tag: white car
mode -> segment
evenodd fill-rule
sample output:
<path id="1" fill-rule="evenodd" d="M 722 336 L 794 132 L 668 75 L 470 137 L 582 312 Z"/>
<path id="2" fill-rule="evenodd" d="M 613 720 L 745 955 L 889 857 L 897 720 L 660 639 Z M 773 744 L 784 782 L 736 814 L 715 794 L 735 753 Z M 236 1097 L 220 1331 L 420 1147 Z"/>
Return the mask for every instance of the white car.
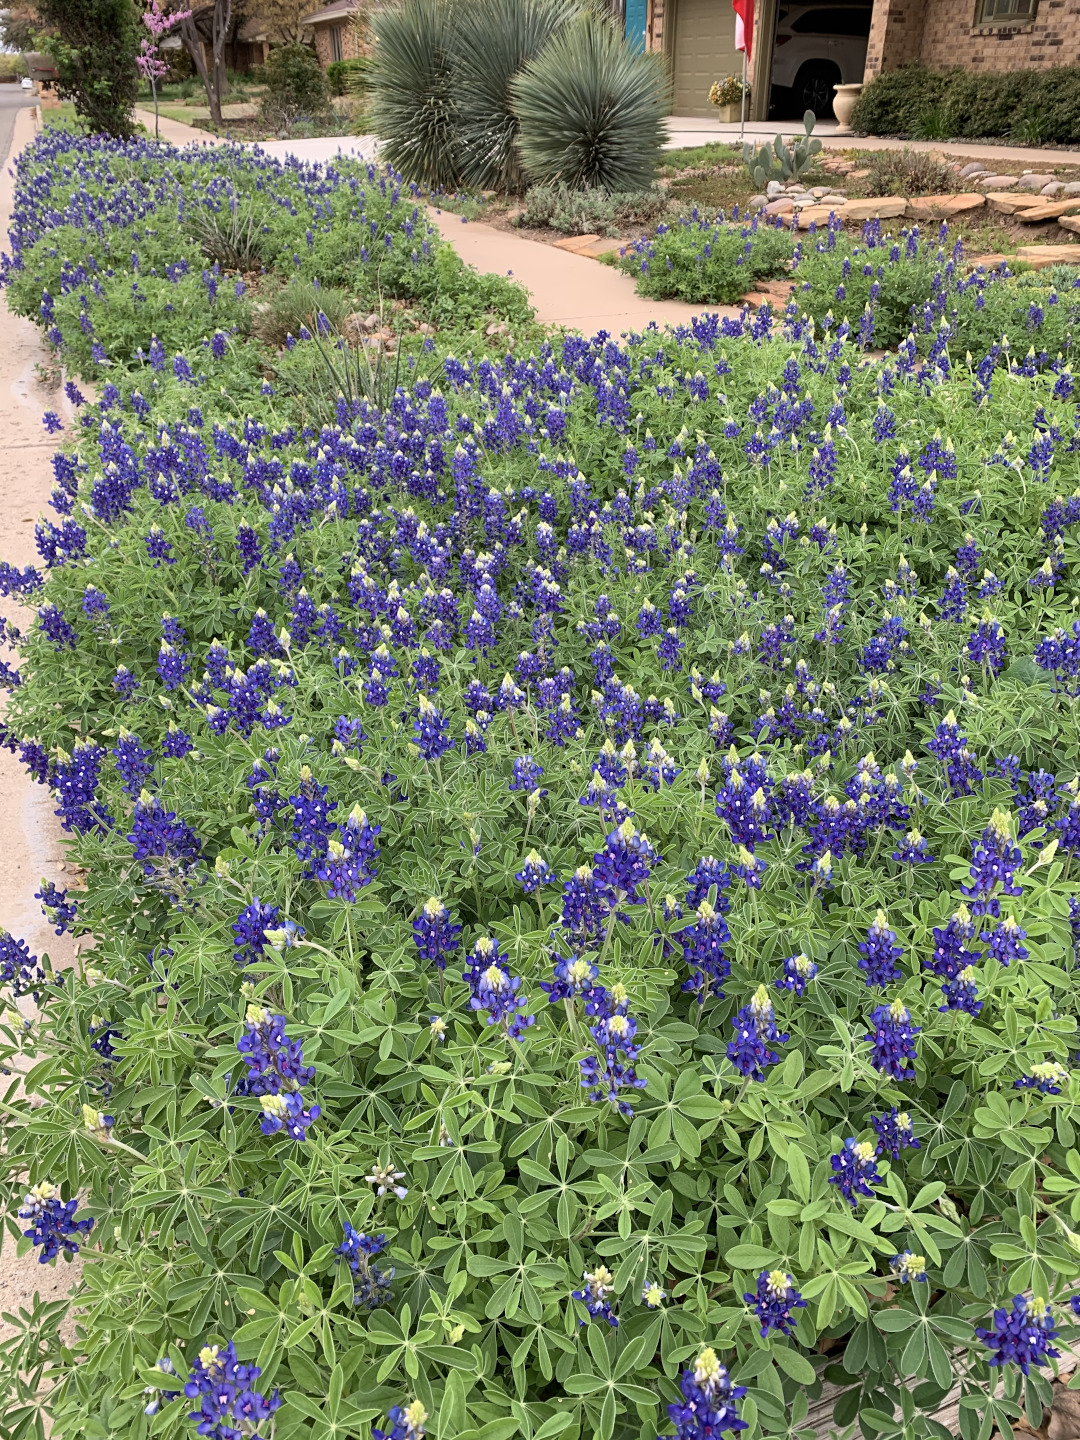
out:
<path id="1" fill-rule="evenodd" d="M 33 82 L 29 76 L 23 76 L 20 83 L 23 90 L 32 90 L 33 86 Z"/>
<path id="2" fill-rule="evenodd" d="M 861 83 L 863 76 L 873 5 L 864 0 L 846 4 L 781 3 L 777 22 L 772 71 L 773 100 L 777 110 L 786 109 L 799 117 L 809 108 L 821 119 L 832 115 L 833 87 L 838 84 Z"/>

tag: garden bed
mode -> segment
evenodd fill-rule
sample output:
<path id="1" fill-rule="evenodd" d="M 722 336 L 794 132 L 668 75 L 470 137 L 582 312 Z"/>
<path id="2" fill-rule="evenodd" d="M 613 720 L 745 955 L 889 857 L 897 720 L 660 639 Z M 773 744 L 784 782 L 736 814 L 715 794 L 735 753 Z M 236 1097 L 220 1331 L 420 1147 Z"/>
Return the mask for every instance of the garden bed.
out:
<path id="1" fill-rule="evenodd" d="M 964 1440 L 1020 1415 L 1041 1424 L 1053 1331 L 1071 1338 L 1077 1251 L 1076 902 L 1077 474 L 1071 293 L 994 311 L 999 284 L 941 284 L 949 259 L 870 238 L 887 276 L 873 302 L 882 327 L 914 286 L 930 323 L 878 363 L 854 343 L 876 276 L 837 234 L 808 247 L 810 316 L 717 319 L 616 341 L 531 335 L 521 291 L 465 272 L 394 175 L 371 165 L 285 166 L 225 146 L 200 154 L 53 134 L 21 157 L 8 295 L 100 395 L 59 443 L 53 517 L 39 526 L 42 571 L 0 569 L 3 592 L 35 607 L 3 733 L 34 779 L 52 788 L 87 889 L 46 899 L 58 926 L 96 935 L 93 968 L 55 976 L 3 935 L 8 991 L 42 997 L 33 1031 L 5 1020 L 3 1063 L 33 1061 L 26 1101 L 7 1099 L 8 1226 L 86 1257 L 78 1352 L 60 1349 L 52 1314 L 35 1342 L 58 1379 L 49 1402 L 56 1434 L 173 1432 L 200 1403 L 210 1422 L 273 1411 L 277 1440 L 386 1425 L 395 1436 L 652 1437 L 711 1413 L 714 1431 L 791 1434 L 827 1383 L 840 1386 L 833 1419 L 891 1435 L 899 1406 L 929 1436 L 950 1435 L 931 1415 L 956 1383 Z M 292 278 L 351 304 L 379 293 L 434 321 L 390 371 L 366 367 L 318 318 L 272 341 L 250 292 Z M 538 344 L 491 354 L 485 331 L 498 321 Z M 9 1394 L 25 1397 L 26 1349 L 6 1354 Z M 950 342 L 951 310 L 968 325 L 972 357 Z"/>

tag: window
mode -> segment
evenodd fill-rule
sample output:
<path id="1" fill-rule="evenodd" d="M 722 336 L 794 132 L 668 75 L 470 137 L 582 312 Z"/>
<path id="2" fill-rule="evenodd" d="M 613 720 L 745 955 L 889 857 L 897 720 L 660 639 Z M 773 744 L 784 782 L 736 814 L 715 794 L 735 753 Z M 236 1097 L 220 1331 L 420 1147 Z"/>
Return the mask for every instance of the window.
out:
<path id="1" fill-rule="evenodd" d="M 329 45 L 331 62 L 339 62 L 343 59 L 342 44 L 342 28 L 339 24 L 329 27 Z"/>
<path id="2" fill-rule="evenodd" d="M 976 16 L 976 24 L 983 25 L 1022 24 L 1031 22 L 1035 16 L 1037 0 L 978 0 Z"/>

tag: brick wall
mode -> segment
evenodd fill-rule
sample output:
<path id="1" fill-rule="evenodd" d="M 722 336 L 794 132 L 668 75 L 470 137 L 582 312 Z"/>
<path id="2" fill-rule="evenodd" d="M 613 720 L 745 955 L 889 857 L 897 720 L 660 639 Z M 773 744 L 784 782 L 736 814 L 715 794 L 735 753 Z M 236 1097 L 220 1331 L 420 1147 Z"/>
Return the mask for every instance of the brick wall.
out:
<path id="1" fill-rule="evenodd" d="M 1044 69 L 1057 65 L 1080 65 L 1080 0 L 1038 0 L 1035 22 L 1025 25 L 976 26 L 978 0 L 875 0 L 864 78 L 868 82 L 878 74 L 918 60 L 934 69 L 960 65 L 971 71 L 998 71 L 1018 69 Z"/>
<path id="2" fill-rule="evenodd" d="M 361 17 L 344 16 L 336 24 L 340 27 L 341 47 L 341 58 L 345 60 L 370 55 L 372 47 L 369 28 Z M 324 69 L 334 58 L 331 43 L 331 31 L 334 25 L 325 24 L 314 27 L 314 43 L 317 58 Z"/>
<path id="3" fill-rule="evenodd" d="M 926 0 L 875 0 L 863 80 L 867 83 L 884 70 L 893 70 L 920 58 L 923 40 Z M 972 0 L 950 0 L 955 4 L 967 6 Z"/>
<path id="4" fill-rule="evenodd" d="M 950 4 L 930 4 L 925 17 L 921 58 L 931 68 L 941 68 L 958 63 L 972 71 L 994 71 L 1018 69 L 1044 69 L 1054 66 L 1080 64 L 1080 0 L 1039 0 L 1034 23 L 1021 27 L 976 27 L 974 23 L 976 8 L 974 0 L 951 0 Z"/>

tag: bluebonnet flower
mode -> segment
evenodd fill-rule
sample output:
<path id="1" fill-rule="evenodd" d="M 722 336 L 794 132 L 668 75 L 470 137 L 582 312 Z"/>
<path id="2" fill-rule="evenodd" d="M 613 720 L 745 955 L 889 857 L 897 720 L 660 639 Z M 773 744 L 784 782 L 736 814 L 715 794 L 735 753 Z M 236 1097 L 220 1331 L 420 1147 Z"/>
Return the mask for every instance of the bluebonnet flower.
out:
<path id="1" fill-rule="evenodd" d="M 609 912 L 596 880 L 593 868 L 586 864 L 577 868 L 572 876 L 563 884 L 562 926 L 572 935 L 581 940 L 595 939 L 600 933 Z"/>
<path id="2" fill-rule="evenodd" d="M 56 812 L 65 830 L 81 834 L 108 830 L 112 825 L 112 818 L 102 803 L 96 799 L 101 764 L 105 755 L 105 750 L 91 743 L 76 744 L 71 756 L 59 751 L 50 777 L 58 807 Z"/>
<path id="3" fill-rule="evenodd" d="M 141 862 L 144 876 L 159 881 L 173 881 L 186 876 L 196 865 L 202 854 L 201 842 L 193 830 L 172 811 L 166 809 L 161 802 L 144 789 L 135 804 L 131 830 L 126 839 L 132 845 L 135 859 Z"/>
<path id="4" fill-rule="evenodd" d="M 263 905 L 257 895 L 239 914 L 231 926 L 236 947 L 233 953 L 233 959 L 239 966 L 255 963 L 263 957 L 265 946 L 268 942 L 266 932 L 277 928 L 281 911 L 277 905 Z"/>
<path id="5" fill-rule="evenodd" d="M 531 894 L 543 887 L 558 883 L 558 878 L 547 862 L 543 860 L 536 850 L 532 850 L 528 855 L 521 871 L 516 873 L 515 878 L 526 894 Z"/>
<path id="6" fill-rule="evenodd" d="M 314 1066 L 304 1066 L 301 1041 L 288 1041 L 285 1035 L 285 1018 L 256 1005 L 249 1005 L 245 1017 L 245 1033 L 237 1043 L 237 1049 L 246 1067 L 246 1075 L 237 1090 L 237 1094 L 249 1094 L 259 1098 L 262 1110 L 260 1130 L 266 1136 L 284 1129 L 289 1138 L 298 1141 L 306 1140 L 308 1129 L 321 1112 L 317 1103 L 306 1110 L 300 1091 L 314 1078 Z"/>
<path id="7" fill-rule="evenodd" d="M 445 969 L 447 958 L 458 948 L 462 925 L 452 923 L 450 913 L 444 903 L 436 897 L 430 897 L 425 903 L 413 924 L 414 941 L 421 958 L 436 965 L 440 971 Z"/>
<path id="8" fill-rule="evenodd" d="M 834 1174 L 829 1177 L 829 1183 L 835 1185 L 854 1208 L 858 1203 L 858 1197 L 873 1198 L 872 1185 L 881 1183 L 881 1177 L 877 1170 L 875 1160 L 877 1152 L 873 1144 L 850 1138 L 845 1140 L 840 1152 L 832 1155 L 829 1160 Z"/>
<path id="9" fill-rule="evenodd" d="M 445 752 L 454 747 L 455 741 L 448 736 L 449 722 L 425 695 L 419 694 L 418 699 L 419 713 L 413 724 L 416 744 L 423 759 L 436 762 Z"/>
<path id="10" fill-rule="evenodd" d="M 118 736 L 117 743 L 112 752 L 116 762 L 116 769 L 122 781 L 124 792 L 133 797 L 138 796 L 144 785 L 144 781 L 153 774 L 153 760 L 152 751 L 147 747 L 143 746 L 138 736 L 121 727 Z"/>
<path id="11" fill-rule="evenodd" d="M 518 994 L 522 982 L 520 977 L 512 977 L 506 964 L 499 953 L 497 942 L 488 937 L 482 937 L 475 942 L 469 970 L 464 972 L 462 977 L 468 984 L 471 992 L 470 1005 L 472 1009 L 487 1012 L 487 1025 L 501 1025 L 510 1039 L 520 1041 L 526 1029 L 535 1024 L 535 1017 L 524 1013 L 527 1000 Z"/>
<path id="12" fill-rule="evenodd" d="M 390 1301 L 393 1269 L 383 1269 L 374 1263 L 374 1258 L 386 1249 L 386 1234 L 371 1236 L 357 1231 L 347 1220 L 343 1226 L 343 1242 L 333 1252 L 346 1260 L 354 1277 L 354 1291 L 353 1304 L 372 1311 Z"/>
<path id="13" fill-rule="evenodd" d="M 587 1089 L 590 1102 L 611 1104 L 627 1119 L 633 1115 L 632 1106 L 622 1093 L 623 1089 L 642 1089 L 646 1087 L 646 1079 L 637 1076 L 633 1067 L 641 1048 L 635 1041 L 638 1021 L 628 1013 L 629 997 L 625 987 L 617 983 L 610 991 L 598 986 L 591 987 L 586 1008 L 597 1017 L 589 1032 L 597 1048 L 597 1055 L 588 1055 L 579 1061 L 581 1087 Z"/>
<path id="14" fill-rule="evenodd" d="M 747 1428 L 747 1423 L 738 1417 L 737 1401 L 746 1394 L 746 1387 L 733 1385 L 730 1375 L 710 1346 L 700 1352 L 692 1367 L 684 1368 L 680 1376 L 681 1400 L 667 1405 L 668 1417 L 674 1425 L 674 1440 L 715 1440 L 727 1430 L 733 1434 Z"/>
<path id="15" fill-rule="evenodd" d="M 65 428 L 59 416 L 55 411 L 50 410 L 43 413 L 42 420 L 43 425 L 47 433 L 52 434 L 59 433 Z"/>
<path id="16" fill-rule="evenodd" d="M 663 1301 L 667 1298 L 667 1292 L 655 1281 L 646 1281 L 643 1286 L 641 1299 L 643 1304 L 650 1310 L 662 1309 Z"/>
<path id="17" fill-rule="evenodd" d="M 196 1431 L 209 1440 L 237 1440 L 241 1435 L 247 1440 L 268 1440 L 269 1430 L 260 1438 L 258 1431 L 265 1421 L 269 1421 L 281 1404 L 280 1393 L 275 1390 L 268 1398 L 254 1388 L 261 1373 L 259 1367 L 240 1363 L 237 1358 L 234 1343 L 230 1340 L 225 1346 L 207 1345 L 200 1350 L 182 1391 L 188 1400 L 199 1402 L 199 1408 L 190 1412 L 188 1418 L 199 1422 Z"/>
<path id="18" fill-rule="evenodd" d="M 870 1119 L 878 1137 L 876 1151 L 877 1156 L 889 1155 L 894 1161 L 899 1161 L 901 1148 L 921 1148 L 921 1142 L 914 1136 L 912 1120 L 908 1112 L 901 1112 L 894 1106 L 879 1117 L 871 1114 Z"/>
<path id="19" fill-rule="evenodd" d="M 533 759 L 531 755 L 515 758 L 513 765 L 513 773 L 509 786 L 510 791 L 519 791 L 532 792 L 537 789 L 540 780 L 544 773 L 543 767 Z M 545 790 L 540 794 L 547 794 Z"/>
<path id="20" fill-rule="evenodd" d="M 872 1013 L 870 1022 L 873 1028 L 863 1038 L 872 1042 L 870 1060 L 874 1068 L 898 1081 L 915 1079 L 915 1071 L 909 1065 L 917 1058 L 914 1038 L 921 1029 L 912 1025 L 910 1013 L 901 1000 L 897 999 L 890 1004 L 876 1007 Z"/>
<path id="21" fill-rule="evenodd" d="M 925 1257 L 909 1251 L 904 1251 L 893 1256 L 890 1263 L 897 1280 L 902 1284 L 906 1283 L 925 1282 L 927 1278 L 925 1267 L 926 1263 Z"/>
<path id="22" fill-rule="evenodd" d="M 78 1254 L 80 1247 L 75 1236 L 88 1234 L 96 1223 L 92 1217 L 76 1221 L 74 1215 L 78 1208 L 78 1199 L 62 1201 L 60 1187 L 45 1180 L 32 1187 L 26 1195 L 18 1217 L 31 1223 L 22 1233 L 41 1249 L 39 1263 L 44 1264 L 59 1254 L 62 1249 L 67 1256 Z"/>
<path id="23" fill-rule="evenodd" d="M 1067 1086 L 1070 1078 L 1069 1069 L 1055 1061 L 1049 1061 L 1033 1065 L 1029 1074 L 1015 1081 L 1014 1088 L 1021 1089 L 1036 1089 L 1040 1094 L 1053 1095 L 1062 1093 L 1062 1087 Z"/>
<path id="24" fill-rule="evenodd" d="M 949 785 L 955 795 L 967 795 L 973 793 L 974 787 L 982 781 L 983 773 L 978 767 L 974 755 L 967 749 L 967 737 L 959 732 L 955 714 L 950 710 L 935 730 L 934 736 L 927 744 L 928 751 L 936 756 L 942 764 Z"/>
<path id="25" fill-rule="evenodd" d="M 906 834 L 903 842 L 898 842 L 896 850 L 892 852 L 892 859 L 898 863 L 912 865 L 932 862 L 935 858 L 930 852 L 926 839 L 918 830 L 913 829 Z"/>
<path id="26" fill-rule="evenodd" d="M 696 993 L 701 1004 L 710 996 L 718 999 L 723 998 L 722 983 L 730 973 L 730 963 L 725 954 L 725 947 L 731 940 L 730 932 L 722 911 L 703 899 L 696 911 L 696 921 L 677 932 L 677 938 L 683 950 L 684 960 L 691 972 L 689 979 L 683 983 L 682 990 Z"/>
<path id="27" fill-rule="evenodd" d="M 793 1309 L 805 1308 L 806 1303 L 794 1285 L 793 1276 L 778 1269 L 770 1271 L 762 1271 L 758 1277 L 756 1293 L 744 1293 L 743 1299 L 754 1308 L 761 1325 L 761 1338 L 766 1339 L 772 1330 L 789 1337 L 794 1330 Z"/>
<path id="28" fill-rule="evenodd" d="M 375 842 L 382 826 L 370 824 L 365 812 L 356 805 L 343 826 L 337 826 L 337 837 L 328 838 L 325 853 L 312 859 L 310 869 L 313 878 L 328 886 L 328 897 L 354 904 L 360 891 L 375 879 L 375 862 L 379 854 L 379 847 Z"/>
<path id="29" fill-rule="evenodd" d="M 58 653 L 68 648 L 77 648 L 78 637 L 74 627 L 67 621 L 62 610 L 50 602 L 47 602 L 38 609 L 38 619 L 42 632 L 50 641 Z"/>
<path id="30" fill-rule="evenodd" d="M 772 1002 L 764 985 L 759 985 L 750 1003 L 741 1008 L 731 1021 L 736 1037 L 727 1045 L 727 1056 L 739 1073 L 758 1082 L 765 1081 L 764 1067 L 779 1063 L 780 1055 L 767 1047 L 771 1044 L 785 1044 L 790 1035 L 780 1033 L 776 1024 Z"/>
<path id="31" fill-rule="evenodd" d="M 999 674 L 1004 668 L 1007 657 L 1007 650 L 1004 631 L 999 622 L 992 617 L 988 617 L 977 625 L 967 642 L 966 653 L 972 664 L 982 667 L 986 673 L 993 676 Z"/>
<path id="32" fill-rule="evenodd" d="M 1022 887 L 1014 883 L 1015 872 L 1022 863 L 1022 852 L 1012 842 L 1009 818 L 1001 809 L 995 809 L 988 826 L 983 830 L 980 842 L 975 848 L 970 869 L 971 885 L 961 884 L 961 891 L 971 903 L 972 916 L 988 915 L 996 919 L 1000 917 L 999 889 L 1001 895 L 1016 897 L 1022 894 Z"/>
<path id="33" fill-rule="evenodd" d="M 428 1413 L 420 1400 L 415 1400 L 407 1406 L 392 1406 L 387 1413 L 388 1429 L 373 1427 L 372 1432 L 373 1440 L 423 1440 Z"/>
<path id="34" fill-rule="evenodd" d="M 163 563 L 169 565 L 176 563 L 176 558 L 172 553 L 172 545 L 159 525 L 154 524 L 150 528 L 145 540 L 147 555 L 153 562 L 155 568 L 159 568 Z"/>
<path id="35" fill-rule="evenodd" d="M 613 906 L 643 904 L 646 897 L 639 893 L 639 887 L 646 886 L 652 869 L 662 860 L 644 834 L 638 831 L 631 820 L 627 819 L 622 825 L 607 835 L 603 849 L 596 853 L 593 860 L 593 874 L 599 892 Z"/>
<path id="36" fill-rule="evenodd" d="M 932 931 L 934 946 L 932 958 L 925 963 L 942 980 L 952 979 L 978 956 L 967 949 L 967 943 L 974 937 L 975 927 L 970 914 L 965 906 L 961 906 L 950 919 L 945 927 L 934 927 Z"/>
<path id="37" fill-rule="evenodd" d="M 593 985 L 598 976 L 598 966 L 586 959 L 571 955 L 568 959 L 554 954 L 554 977 L 552 981 L 540 981 L 540 988 L 548 994 L 550 1003 L 555 1003 L 560 999 L 567 1001 L 581 996 L 591 997 L 594 991 L 603 988 Z"/>
<path id="38" fill-rule="evenodd" d="M 139 682 L 126 666 L 119 665 L 115 673 L 112 684 L 114 691 L 124 700 L 130 699 L 139 687 Z"/>
<path id="39" fill-rule="evenodd" d="M 988 955 L 996 960 L 1006 969 L 1014 959 L 1020 961 L 1028 958 L 1029 952 L 1022 942 L 1026 937 L 1026 933 L 1013 917 L 1005 917 L 992 931 L 984 932 L 980 937 L 984 943 L 988 943 Z"/>
<path id="40" fill-rule="evenodd" d="M 378 1199 L 388 1194 L 393 1194 L 396 1199 L 403 1200 L 409 1193 L 407 1187 L 400 1185 L 399 1181 L 405 1178 L 405 1172 L 400 1172 L 395 1169 L 393 1160 L 388 1160 L 385 1164 L 378 1161 L 372 1163 L 372 1172 L 363 1178 L 372 1185 Z"/>
<path id="41" fill-rule="evenodd" d="M 160 644 L 157 662 L 157 672 L 167 691 L 178 689 L 190 672 L 190 663 L 185 654 L 167 641 L 163 639 Z"/>
<path id="42" fill-rule="evenodd" d="M 162 741 L 162 752 L 165 757 L 183 759 L 194 750 L 195 746 L 191 736 L 170 720 L 167 732 Z"/>
<path id="43" fill-rule="evenodd" d="M 817 976 L 818 966 L 803 953 L 785 958 L 783 965 L 783 974 L 774 981 L 776 988 L 790 991 L 797 997 L 804 995 L 808 984 Z"/>
<path id="44" fill-rule="evenodd" d="M 978 999 L 974 969 L 969 965 L 959 971 L 955 977 L 942 981 L 942 996 L 944 1003 L 937 1008 L 942 1012 L 951 1011 L 965 1012 L 977 1017 L 983 1007 L 983 1002 Z"/>
<path id="45" fill-rule="evenodd" d="M 710 855 L 701 859 L 687 878 L 686 904 L 695 910 L 702 900 L 709 899 L 722 915 L 730 911 L 730 901 L 724 893 L 731 884 L 731 874 L 726 864 Z M 716 893 L 714 899 L 709 893 L 715 888 Z"/>
<path id="46" fill-rule="evenodd" d="M 1000 1308 L 994 1311 L 992 1328 L 977 1327 L 975 1334 L 991 1352 L 988 1362 L 993 1368 L 1015 1363 L 1024 1375 L 1028 1375 L 1031 1366 L 1041 1367 L 1051 1359 L 1059 1358 L 1060 1352 L 1050 1347 L 1057 1333 L 1047 1302 L 1037 1297 L 1030 1300 L 1018 1294 L 1012 1298 L 1011 1309 Z"/>
<path id="47" fill-rule="evenodd" d="M 614 1286 L 612 1273 L 601 1263 L 591 1272 L 583 1272 L 583 1285 L 581 1289 L 572 1292 L 572 1298 L 582 1302 L 586 1305 L 590 1318 L 603 1318 L 613 1328 L 617 1327 L 619 1322 L 607 1297 L 613 1293 Z M 586 1321 L 579 1321 L 583 1326 Z"/>
<path id="48" fill-rule="evenodd" d="M 298 793 L 288 798 L 294 812 L 290 842 L 299 859 L 309 862 L 309 871 L 328 851 L 330 837 L 337 824 L 329 818 L 331 813 L 337 807 L 337 802 L 329 800 L 328 788 L 316 781 L 309 767 L 305 765 L 301 769 Z"/>
<path id="49" fill-rule="evenodd" d="M 59 889 L 53 882 L 42 879 L 41 888 L 34 896 L 41 901 L 42 912 L 48 922 L 56 927 L 55 934 L 61 935 L 68 931 L 73 931 L 77 913 L 77 901 L 67 899 L 68 891 Z"/>
<path id="50" fill-rule="evenodd" d="M 866 942 L 859 942 L 858 948 L 863 958 L 858 963 L 859 968 L 864 971 L 866 987 L 886 988 L 888 984 L 901 977 L 901 971 L 896 963 L 904 953 L 902 947 L 896 943 L 897 936 L 889 927 L 885 913 L 879 910 L 874 921 L 869 928 Z"/>

